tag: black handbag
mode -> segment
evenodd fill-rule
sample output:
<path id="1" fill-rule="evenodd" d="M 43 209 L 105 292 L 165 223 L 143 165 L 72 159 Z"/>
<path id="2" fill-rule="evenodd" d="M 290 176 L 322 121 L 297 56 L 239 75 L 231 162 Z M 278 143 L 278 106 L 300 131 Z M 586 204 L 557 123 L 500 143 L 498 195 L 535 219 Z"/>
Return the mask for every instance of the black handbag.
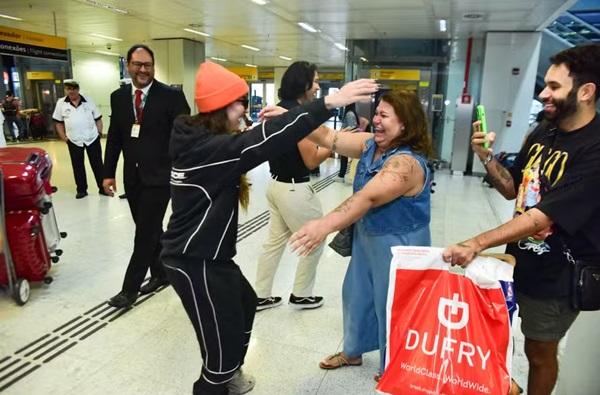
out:
<path id="1" fill-rule="evenodd" d="M 352 251 L 352 247 L 353 233 L 354 224 L 351 225 L 339 231 L 328 245 L 336 252 L 343 257 L 351 256 Z"/>
<path id="2" fill-rule="evenodd" d="M 569 248 L 563 240 L 563 252 L 572 267 L 572 273 L 570 299 L 571 305 L 575 310 L 584 311 L 595 311 L 600 310 L 600 262 L 593 262 L 576 259 L 573 256 Z"/>

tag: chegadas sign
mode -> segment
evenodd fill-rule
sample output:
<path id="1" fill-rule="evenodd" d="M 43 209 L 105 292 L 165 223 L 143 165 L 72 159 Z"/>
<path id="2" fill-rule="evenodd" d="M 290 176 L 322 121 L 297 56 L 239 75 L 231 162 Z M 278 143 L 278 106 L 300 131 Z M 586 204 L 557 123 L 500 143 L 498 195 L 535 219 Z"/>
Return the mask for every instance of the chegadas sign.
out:
<path id="1" fill-rule="evenodd" d="M 5 54 L 12 55 L 33 57 L 68 61 L 67 42 L 65 38 L 26 31 L 18 29 L 4 27 L 0 26 L 0 53 Z"/>

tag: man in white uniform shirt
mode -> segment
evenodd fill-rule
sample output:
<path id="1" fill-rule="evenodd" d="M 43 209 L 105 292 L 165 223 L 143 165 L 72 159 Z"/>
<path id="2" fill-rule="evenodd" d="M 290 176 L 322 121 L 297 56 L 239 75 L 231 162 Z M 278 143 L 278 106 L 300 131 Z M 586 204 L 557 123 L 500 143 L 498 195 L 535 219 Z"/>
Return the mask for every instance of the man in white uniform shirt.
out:
<path id="1" fill-rule="evenodd" d="M 103 168 L 100 138 L 103 126 L 101 113 L 90 98 L 80 95 L 78 82 L 74 80 L 64 80 L 66 96 L 58 100 L 53 114 L 53 118 L 58 136 L 68 144 L 69 151 L 77 190 L 76 199 L 84 198 L 87 194 L 87 179 L 84 161 L 84 151 L 87 151 L 88 157 L 96 182 L 100 194 L 106 195 L 102 187 L 103 175 Z"/>

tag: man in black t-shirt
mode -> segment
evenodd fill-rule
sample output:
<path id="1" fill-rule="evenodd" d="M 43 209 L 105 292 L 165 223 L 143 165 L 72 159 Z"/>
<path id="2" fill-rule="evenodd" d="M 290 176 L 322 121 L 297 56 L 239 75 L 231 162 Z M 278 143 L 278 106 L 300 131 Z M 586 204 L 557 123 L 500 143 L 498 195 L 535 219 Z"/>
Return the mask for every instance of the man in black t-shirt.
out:
<path id="1" fill-rule="evenodd" d="M 564 253 L 566 244 L 576 258 L 600 262 L 600 117 L 596 110 L 596 103 L 600 95 L 600 44 L 570 48 L 553 56 L 545 78 L 545 89 L 538 95 L 544 104 L 544 119 L 527 138 L 512 168 L 508 171 L 494 158 L 492 150 L 484 148 L 485 141 L 493 142 L 496 134 L 478 132 L 479 122 L 474 123 L 472 148 L 482 161 L 495 188 L 507 199 L 516 199 L 515 215 L 511 221 L 466 241 L 449 247 L 444 252 L 444 260 L 465 267 L 481 250 L 507 243 L 507 252 L 516 257 L 515 284 L 525 338 L 525 352 L 529 362 L 528 394 L 550 394 L 555 386 L 558 372 L 557 345 L 579 314 L 569 303 L 571 269 Z"/>

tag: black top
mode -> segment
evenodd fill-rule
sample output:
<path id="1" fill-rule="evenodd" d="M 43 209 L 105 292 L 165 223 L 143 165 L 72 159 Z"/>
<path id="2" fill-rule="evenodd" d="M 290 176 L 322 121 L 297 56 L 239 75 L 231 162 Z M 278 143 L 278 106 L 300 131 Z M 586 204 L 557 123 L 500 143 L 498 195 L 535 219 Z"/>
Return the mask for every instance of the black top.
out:
<path id="1" fill-rule="evenodd" d="M 168 186 L 171 163 L 169 155 L 169 143 L 174 120 L 178 115 L 191 113 L 182 91 L 170 87 L 154 79 L 149 91 L 144 107 L 144 118 L 137 138 L 131 136 L 131 132 L 135 119 L 131 84 L 124 85 L 111 94 L 111 114 L 105 152 L 104 168 L 105 178 L 114 178 L 120 153 L 123 152 L 124 161 L 123 170 L 125 186 L 138 182 L 148 186 Z"/>
<path id="2" fill-rule="evenodd" d="M 17 105 L 15 101 L 16 99 L 11 100 L 13 101 L 4 100 L 2 104 L 3 110 L 3 114 L 8 117 L 12 117 L 17 115 Z"/>
<path id="3" fill-rule="evenodd" d="M 561 131 L 547 122 L 543 122 L 531 133 L 516 159 L 514 166 L 511 171 L 518 192 L 515 216 L 535 206 L 553 221 L 554 226 L 541 234 L 508 245 L 507 252 L 516 257 L 515 280 L 517 290 L 533 297 L 544 298 L 565 296 L 569 294 L 570 284 L 570 267 L 563 253 L 561 238 L 565 241 L 576 258 L 600 261 L 600 118 L 597 113 L 595 118 L 583 128 L 569 132 Z"/>
<path id="4" fill-rule="evenodd" d="M 199 126 L 189 126 L 181 117 L 175 121 L 170 149 L 173 165 L 170 182 L 171 186 L 172 212 L 167 229 L 162 238 L 162 249 L 161 258 L 173 259 L 192 258 L 215 260 L 230 260 L 236 253 L 239 185 L 241 175 L 274 156 L 281 150 L 289 151 L 303 138 L 332 115 L 325 107 L 323 98 L 311 103 L 294 108 L 282 115 L 238 134 L 215 134 Z"/>
<path id="5" fill-rule="evenodd" d="M 304 177 L 309 178 L 309 170 L 305 165 L 297 145 L 295 145 L 287 151 L 280 150 L 280 152 L 285 152 L 274 158 L 269 160 L 270 172 L 275 176 L 282 179 L 300 179 Z M 300 105 L 296 100 L 282 100 L 277 105 L 289 110 Z"/>

